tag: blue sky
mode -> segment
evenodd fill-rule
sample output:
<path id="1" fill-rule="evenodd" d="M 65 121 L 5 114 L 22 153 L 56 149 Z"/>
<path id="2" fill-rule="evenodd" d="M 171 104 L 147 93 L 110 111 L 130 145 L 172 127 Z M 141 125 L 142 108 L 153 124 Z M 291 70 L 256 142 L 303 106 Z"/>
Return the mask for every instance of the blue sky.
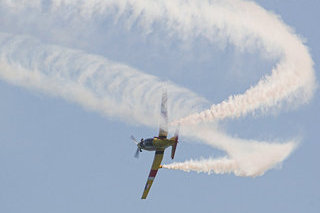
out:
<path id="1" fill-rule="evenodd" d="M 2 102 L 0 109 L 0 169 L 0 212 L 125 212 L 130 211 L 151 212 L 175 211 L 192 212 L 316 212 L 320 209 L 319 179 L 320 175 L 317 164 L 319 160 L 318 125 L 320 100 L 318 90 L 310 103 L 299 107 L 265 115 L 249 116 L 239 119 L 222 121 L 220 125 L 227 133 L 242 138 L 262 140 L 285 139 L 298 136 L 302 138 L 300 145 L 279 168 L 268 170 L 264 176 L 254 178 L 238 177 L 231 175 L 210 175 L 167 170 L 160 170 L 147 200 L 141 202 L 140 197 L 147 177 L 153 156 L 152 152 L 143 152 L 138 160 L 132 157 L 136 148 L 129 138 L 132 133 L 138 138 L 157 135 L 157 128 L 148 128 L 138 124 L 123 122 L 116 118 L 110 118 L 59 97 L 54 97 L 37 90 L 29 90 L 0 80 L 0 95 Z M 165 46 L 160 42 L 154 45 L 154 40 L 139 40 L 138 33 L 134 28 L 127 34 L 115 28 L 108 36 L 109 40 L 99 45 L 104 38 L 93 25 L 94 29 L 73 42 L 57 38 L 44 32 L 40 36 L 41 27 L 35 29 L 43 41 L 80 49 L 118 61 L 124 61 L 129 65 L 163 79 L 172 81 L 205 97 L 213 103 L 218 103 L 231 94 L 242 92 L 268 72 L 273 64 L 263 60 L 254 53 L 242 53 L 228 46 L 222 50 L 218 47 L 214 50 L 207 48 L 206 42 L 201 40 L 187 50 L 181 49 L 175 40 Z M 315 70 L 318 79 L 320 49 L 318 40 L 320 32 L 317 26 L 319 2 L 315 1 L 286 1 L 257 1 L 261 6 L 280 15 L 285 23 L 294 28 L 296 32 L 306 38 L 309 49 L 315 63 Z M 176 161 L 182 161 L 192 158 L 222 156 L 223 152 L 181 136 L 181 142 L 177 148 Z M 31 34 L 32 29 L 9 26 L 2 21 L 1 27 L 7 32 L 19 34 Z M 171 163 L 168 150 L 163 161 Z M 108 22 L 99 24 L 109 26 Z M 7 20 L 0 15 L 0 20 Z M 95 39 L 87 40 L 92 35 Z"/>

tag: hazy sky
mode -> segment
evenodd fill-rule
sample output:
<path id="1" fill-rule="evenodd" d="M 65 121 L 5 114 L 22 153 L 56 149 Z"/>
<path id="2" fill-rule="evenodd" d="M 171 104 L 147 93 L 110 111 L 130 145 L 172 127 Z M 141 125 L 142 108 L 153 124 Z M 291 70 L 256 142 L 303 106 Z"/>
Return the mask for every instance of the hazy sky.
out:
<path id="1" fill-rule="evenodd" d="M 133 157 L 136 147 L 130 140 L 130 134 L 138 138 L 155 136 L 158 132 L 151 112 L 158 110 L 160 102 L 159 91 L 153 96 L 146 98 L 146 115 L 138 109 L 131 116 L 125 106 L 99 108 L 104 102 L 92 106 L 97 101 L 71 85 L 63 88 L 57 87 L 50 81 L 43 81 L 30 89 L 34 81 L 29 79 L 8 81 L 2 76 L 0 83 L 0 95 L 2 99 L 0 107 L 0 212 L 129 212 L 172 212 L 318 212 L 320 208 L 320 174 L 317 164 L 320 159 L 318 152 L 320 146 L 318 141 L 320 96 L 317 90 L 309 103 L 291 107 L 286 105 L 280 109 L 276 108 L 266 113 L 259 112 L 236 119 L 228 118 L 219 122 L 218 130 L 234 138 L 262 141 L 287 141 L 299 139 L 300 143 L 284 162 L 259 177 L 238 177 L 233 174 L 211 175 L 160 169 L 146 201 L 140 199 L 153 158 L 153 152 L 142 152 L 138 160 Z M 5 42 L 13 38 L 17 38 L 12 46 L 22 40 L 21 48 L 10 53 L 13 59 L 18 59 L 22 67 L 32 67 L 44 73 L 50 73 L 50 68 L 44 68 L 51 61 L 40 61 L 48 55 L 63 46 L 59 60 L 68 60 L 77 62 L 70 70 L 77 69 L 76 64 L 85 64 L 86 60 L 111 60 L 157 77 L 162 81 L 173 82 L 181 88 L 187 88 L 205 99 L 196 99 L 192 93 L 178 90 L 184 95 L 192 98 L 191 102 L 180 103 L 187 108 L 193 104 L 193 100 L 199 101 L 199 108 L 204 109 L 212 104 L 221 102 L 233 94 L 242 93 L 269 72 L 280 59 L 272 56 L 267 57 L 253 49 L 243 51 L 221 40 L 212 44 L 200 36 L 190 42 L 165 31 L 161 23 L 150 27 L 159 31 L 144 33 L 137 22 L 125 27 L 121 15 L 116 24 L 111 17 L 98 16 L 90 21 L 76 19 L 69 7 L 58 11 L 53 15 L 48 12 L 55 1 L 43 1 L 40 13 L 31 4 L 8 8 L 9 1 L 0 2 L 0 31 L 2 36 L 0 41 Z M 317 22 L 320 3 L 316 0 L 298 1 L 261 0 L 256 2 L 264 8 L 277 14 L 303 38 L 315 63 L 314 69 L 318 80 L 320 50 L 318 40 L 320 33 Z M 182 135 L 177 149 L 175 161 L 180 162 L 191 159 L 225 156 L 225 151 L 213 148 L 196 139 Z M 92 81 L 89 86 L 96 88 L 98 100 L 104 100 L 103 85 L 97 85 Z M 78 74 L 72 72 L 66 76 L 62 72 L 53 82 L 62 82 Z M 153 82 L 153 77 L 147 76 L 136 87 Z M 130 93 L 130 91 L 122 91 L 109 96 L 118 101 L 122 93 Z M 164 158 L 164 163 L 172 163 L 168 149 Z M 45 52 L 41 52 L 45 45 L 53 45 Z M 17 68 L 19 76 L 23 76 L 24 71 Z M 5 71 L 6 67 L 1 61 L 0 69 Z M 114 64 L 114 70 L 124 67 Z M 181 116 L 187 110 L 182 107 Z M 224 145 L 222 140 L 214 143 Z M 135 86 L 133 81 L 126 84 Z M 175 118 L 181 115 L 173 115 L 168 115 Z M 84 14 L 89 11 L 77 11 Z M 59 66 L 52 68 L 59 71 Z"/>

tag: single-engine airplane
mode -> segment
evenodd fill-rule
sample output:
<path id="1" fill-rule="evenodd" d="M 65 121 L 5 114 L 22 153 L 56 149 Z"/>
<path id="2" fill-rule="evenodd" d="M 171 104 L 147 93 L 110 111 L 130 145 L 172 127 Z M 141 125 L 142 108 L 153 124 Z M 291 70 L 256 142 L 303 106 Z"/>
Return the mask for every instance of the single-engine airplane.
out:
<path id="1" fill-rule="evenodd" d="M 151 151 L 155 151 L 155 154 L 151 169 L 141 199 L 146 199 L 155 177 L 158 171 L 158 169 L 162 167 L 161 162 L 163 158 L 165 148 L 172 147 L 171 154 L 171 158 L 174 159 L 176 149 L 178 141 L 178 135 L 179 127 L 176 131 L 175 136 L 167 139 L 168 131 L 168 124 L 167 101 L 167 94 L 165 91 L 162 95 L 161 110 L 161 119 L 159 131 L 159 135 L 156 137 L 146 139 L 142 139 L 139 143 L 132 135 L 131 138 L 137 145 L 137 149 L 135 155 L 136 158 L 138 158 L 139 154 L 143 150 Z"/>

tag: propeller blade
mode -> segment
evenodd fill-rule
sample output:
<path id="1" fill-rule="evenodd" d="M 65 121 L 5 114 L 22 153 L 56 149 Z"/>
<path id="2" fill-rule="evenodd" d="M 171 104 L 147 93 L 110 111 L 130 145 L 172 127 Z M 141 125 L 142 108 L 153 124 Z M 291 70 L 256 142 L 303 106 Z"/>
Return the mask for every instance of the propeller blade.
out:
<path id="1" fill-rule="evenodd" d="M 138 147 L 137 149 L 134 156 L 135 158 L 139 158 L 140 149 Z"/>
<path id="2" fill-rule="evenodd" d="M 134 144 L 138 144 L 138 142 L 135 137 L 131 135 L 130 139 L 131 137 L 131 141 L 132 140 L 136 143 Z"/>

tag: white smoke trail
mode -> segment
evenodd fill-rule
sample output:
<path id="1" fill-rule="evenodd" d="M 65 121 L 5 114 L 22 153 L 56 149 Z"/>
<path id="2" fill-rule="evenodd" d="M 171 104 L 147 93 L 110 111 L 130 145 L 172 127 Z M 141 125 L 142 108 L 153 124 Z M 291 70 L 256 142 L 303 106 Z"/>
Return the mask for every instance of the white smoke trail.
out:
<path id="1" fill-rule="evenodd" d="M 189 160 L 182 163 L 183 162 L 178 162 L 167 165 L 163 165 L 162 168 L 164 168 L 176 170 L 182 170 L 186 172 L 195 171 L 199 173 L 204 172 L 209 174 L 213 173 L 218 174 L 225 174 L 232 173 L 232 172 L 236 175 L 241 175 L 238 170 L 238 166 L 234 160 L 231 160 L 225 157 L 226 158 L 214 159 L 205 159 L 197 161 L 193 160 Z"/>
<path id="2" fill-rule="evenodd" d="M 156 127 L 158 123 L 159 113 L 159 102 L 161 95 L 162 82 L 158 78 L 138 71 L 130 67 L 114 62 L 102 57 L 83 53 L 82 51 L 78 51 L 51 45 L 46 45 L 30 37 L 22 36 L 14 36 L 4 33 L 0 33 L 0 74 L 1 78 L 17 85 L 40 90 L 50 94 L 63 97 L 68 100 L 76 102 L 89 109 L 95 110 L 112 117 L 119 117 L 126 121 L 137 122 L 144 125 Z M 199 110 L 199 104 L 205 104 L 205 99 L 200 97 L 188 90 L 177 86 L 169 82 L 166 85 L 170 92 L 169 96 L 174 102 L 168 103 L 169 110 L 178 116 L 185 115 L 191 111 Z"/>
<path id="3" fill-rule="evenodd" d="M 211 125 L 198 125 L 186 127 L 184 129 L 183 135 L 187 135 L 190 137 L 194 137 L 202 141 L 211 146 L 225 151 L 229 155 L 223 158 L 215 159 L 189 160 L 184 162 L 168 164 L 169 165 L 163 165 L 163 168 L 173 169 L 177 169 L 189 172 L 189 171 L 204 172 L 210 174 L 214 173 L 217 174 L 229 173 L 233 172 L 236 176 L 247 176 L 254 177 L 262 175 L 268 170 L 277 166 L 291 154 L 297 146 L 299 141 L 298 139 L 292 140 L 285 143 L 277 142 L 273 142 L 246 140 L 236 138 L 232 138 L 216 130 Z"/>
<path id="4" fill-rule="evenodd" d="M 130 28 L 137 24 L 147 36 L 158 29 L 166 31 L 173 37 L 177 37 L 183 41 L 192 41 L 198 37 L 204 38 L 211 42 L 228 42 L 243 50 L 248 49 L 260 50 L 263 55 L 280 60 L 271 73 L 241 95 L 232 96 L 227 100 L 200 113 L 194 113 L 207 104 L 206 100 L 187 90 L 170 83 L 168 84 L 169 100 L 174 100 L 169 106 L 169 113 L 179 119 L 193 112 L 194 114 L 172 123 L 193 124 L 203 121 L 240 117 L 259 109 L 263 110 L 277 106 L 285 101 L 298 104 L 307 102 L 312 95 L 315 85 L 313 63 L 307 49 L 297 35 L 276 16 L 253 3 L 238 0 L 212 1 L 157 1 L 139 0 L 135 1 L 119 0 L 104 1 L 100 0 L 82 1 L 53 0 L 46 2 L 38 0 L 22 1 L 0 1 L 0 8 L 4 15 L 0 17 L 3 21 L 7 15 L 16 19 L 17 26 L 32 25 L 39 21 L 38 31 L 42 33 L 50 28 L 50 32 L 62 29 L 57 27 L 59 21 L 70 22 L 67 28 L 83 21 L 90 23 L 112 17 L 120 24 L 124 24 Z M 161 83 L 158 78 L 145 74 L 127 66 L 112 61 L 105 58 L 57 46 L 47 45 L 30 38 L 5 34 L 0 34 L 0 74 L 2 78 L 17 85 L 33 88 L 74 101 L 88 108 L 99 111 L 108 116 L 119 117 L 124 120 L 138 122 L 150 126 L 156 126 L 158 118 L 157 105 L 161 91 Z M 186 170 L 196 169 L 198 171 L 223 173 L 233 171 L 236 175 L 253 176 L 260 175 L 284 160 L 292 151 L 297 144 L 293 141 L 282 143 L 272 143 L 240 140 L 228 137 L 218 132 L 212 127 L 202 128 L 194 125 L 192 131 L 185 131 L 185 135 L 200 139 L 213 146 L 226 151 L 229 157 L 218 160 L 207 160 L 186 162 L 174 167 Z M 4 25 L 3 30 L 14 33 L 18 30 Z M 73 27 L 75 32 L 81 33 L 87 29 Z M 66 44 L 72 42 L 70 37 Z"/>
<path id="5" fill-rule="evenodd" d="M 183 40 L 196 38 L 198 36 L 203 37 L 212 42 L 228 41 L 241 49 L 258 49 L 269 57 L 277 57 L 279 61 L 272 71 L 270 75 L 263 78 L 254 86 L 250 88 L 242 94 L 231 96 L 220 104 L 212 105 L 210 109 L 190 115 L 174 123 L 192 124 L 200 121 L 217 120 L 230 117 L 236 118 L 260 109 L 266 110 L 271 107 L 280 107 L 282 101 L 297 104 L 306 102 L 312 97 L 315 85 L 315 80 L 313 68 L 313 62 L 306 47 L 298 36 L 276 16 L 266 11 L 254 3 L 239 0 L 209 1 L 160 1 L 152 2 L 147 0 L 129 1 L 121 1 L 117 0 L 107 1 L 96 0 L 88 1 L 78 1 L 52 0 L 49 8 L 44 7 L 43 1 L 24 1 L 20 4 L 5 0 L 3 7 L 18 11 L 31 8 L 40 11 L 48 11 L 51 15 L 58 14 L 69 20 L 75 20 L 79 17 L 85 20 L 96 18 L 104 18 L 108 16 L 114 16 L 116 20 L 124 20 L 129 27 L 136 23 L 148 33 L 156 30 L 155 24 L 160 23 L 171 34 L 179 37 Z"/>

